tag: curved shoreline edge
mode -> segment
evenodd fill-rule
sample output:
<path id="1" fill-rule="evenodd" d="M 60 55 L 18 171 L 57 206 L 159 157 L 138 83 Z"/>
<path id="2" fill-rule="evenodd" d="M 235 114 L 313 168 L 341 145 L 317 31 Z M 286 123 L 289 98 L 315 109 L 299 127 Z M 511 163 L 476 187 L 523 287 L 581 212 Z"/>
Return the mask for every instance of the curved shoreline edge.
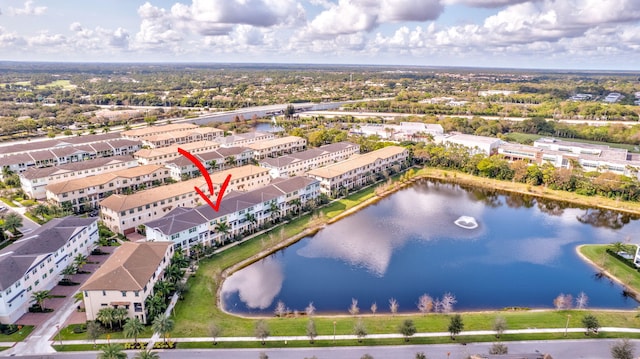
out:
<path id="1" fill-rule="evenodd" d="M 601 273 L 611 280 L 620 285 L 625 289 L 628 294 L 632 295 L 633 299 L 640 303 L 640 291 L 627 285 L 621 280 L 608 271 L 603 267 L 594 262 L 581 252 L 581 248 L 588 246 L 585 244 L 575 246 L 575 250 L 578 256 L 584 261 L 590 265 L 595 268 Z"/>
<path id="2" fill-rule="evenodd" d="M 613 206 L 604 203 L 600 197 L 588 197 L 570 193 L 571 197 L 567 198 L 553 194 L 556 191 L 541 187 L 532 187 L 525 184 L 502 181 L 434 168 L 421 168 L 412 177 L 405 180 L 399 179 L 391 184 L 385 189 L 375 193 L 372 197 L 365 200 L 329 219 L 323 224 L 310 227 L 299 233 L 286 239 L 272 247 L 263 250 L 250 257 L 222 270 L 221 278 L 216 291 L 216 305 L 220 311 L 228 315 L 243 318 L 254 319 L 259 317 L 247 316 L 229 312 L 222 304 L 221 290 L 224 282 L 231 274 L 299 241 L 307 236 L 315 234 L 329 224 L 333 223 L 353 214 L 420 180 L 427 179 L 442 181 L 453 184 L 469 186 L 530 196 L 597 208 L 611 210 L 640 216 L 640 206 L 632 208 Z M 576 247 L 576 251 L 581 258 L 604 273 L 610 278 L 629 290 L 636 301 L 640 302 L 640 292 L 628 287 L 618 279 L 590 260 L 579 251 L 580 246 Z M 385 182 L 373 183 L 372 186 L 385 186 Z M 597 199 L 591 203 L 587 198 Z M 621 205 L 626 202 L 617 202 Z"/>

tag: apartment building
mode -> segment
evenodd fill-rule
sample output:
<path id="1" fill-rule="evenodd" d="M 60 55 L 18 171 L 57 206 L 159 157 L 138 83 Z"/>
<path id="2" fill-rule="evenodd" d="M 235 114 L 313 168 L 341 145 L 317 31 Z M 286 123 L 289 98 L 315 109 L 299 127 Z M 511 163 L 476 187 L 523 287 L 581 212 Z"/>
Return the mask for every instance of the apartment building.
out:
<path id="1" fill-rule="evenodd" d="M 360 149 L 359 145 L 349 142 L 339 142 L 337 143 L 329 144 L 299 152 L 274 158 L 265 158 L 259 162 L 259 166 L 269 169 L 270 177 L 290 177 L 303 175 L 310 170 L 337 162 L 345 160 L 355 154 L 359 153 Z"/>
<path id="2" fill-rule="evenodd" d="M 161 242 L 124 242 L 117 248 L 105 262 L 81 287 L 86 312 L 87 320 L 96 320 L 99 310 L 107 307 L 118 308 L 125 308 L 127 312 L 127 318 L 137 318 L 146 323 L 154 319 L 147 317 L 147 310 L 145 306 L 146 299 L 153 295 L 154 284 L 163 278 L 165 269 L 170 263 L 171 258 L 174 252 L 171 243 Z"/>
<path id="3" fill-rule="evenodd" d="M 140 191 L 130 195 L 113 194 L 100 202 L 100 215 L 106 226 L 116 233 L 128 234 L 134 232 L 136 227 L 165 215 L 176 207 L 186 207 L 191 208 L 201 205 L 204 201 L 193 188 L 197 187 L 209 196 L 209 190 L 204 177 L 197 178 L 168 185 Z M 214 188 L 214 194 L 217 195 L 222 184 L 228 175 L 232 176 L 224 196 L 231 191 L 247 191 L 268 185 L 271 179 L 267 169 L 252 165 L 248 165 L 213 173 L 210 177 Z"/>
<path id="4" fill-rule="evenodd" d="M 242 165 L 246 165 L 250 163 L 253 157 L 253 150 L 245 147 L 233 147 L 221 148 L 208 152 L 197 153 L 193 155 L 204 165 L 208 172 L 213 172 Z M 178 181 L 183 179 L 196 177 L 201 175 L 200 171 L 196 165 L 187 158 L 183 156 L 167 162 L 165 165 L 169 170 L 172 178 Z"/>
<path id="5" fill-rule="evenodd" d="M 373 180 L 377 174 L 379 174 L 386 170 L 390 170 L 394 166 L 401 166 L 405 164 L 409 154 L 407 149 L 397 146 L 390 146 L 364 154 L 359 155 L 355 155 L 346 160 L 308 171 L 307 176 L 317 179 L 320 183 L 320 188 L 322 192 L 332 197 L 340 195 L 342 190 L 350 190 L 356 187 L 360 187 Z"/>
<path id="6" fill-rule="evenodd" d="M 217 142 L 209 141 L 198 141 L 190 143 L 173 145 L 166 147 L 150 149 L 142 149 L 134 153 L 134 158 L 136 158 L 140 164 L 146 165 L 149 164 L 163 165 L 167 162 L 182 156 L 178 151 L 178 147 L 192 154 L 202 153 L 214 150 L 220 146 Z"/>
<path id="7" fill-rule="evenodd" d="M 254 151 L 254 158 L 257 160 L 263 159 L 267 157 L 276 157 L 296 152 L 303 151 L 306 147 L 307 143 L 306 139 L 295 136 L 288 136 L 284 137 L 258 141 L 247 145 L 246 146 Z"/>
<path id="8" fill-rule="evenodd" d="M 156 135 L 166 133 L 174 133 L 193 130 L 199 128 L 199 126 L 194 124 L 177 123 L 175 124 L 170 124 L 159 126 L 153 126 L 136 129 L 128 130 L 121 132 L 122 138 L 135 139 L 140 139 L 144 137 Z"/>
<path id="9" fill-rule="evenodd" d="M 45 187 L 49 184 L 72 180 L 89 176 L 121 170 L 138 166 L 138 162 L 129 154 L 124 156 L 104 157 L 50 167 L 39 168 L 33 167 L 29 168 L 20 174 L 21 188 L 30 198 L 41 200 L 46 198 L 46 194 Z"/>
<path id="10" fill-rule="evenodd" d="M 67 145 L 61 144 L 57 147 L 53 147 L 49 149 L 32 150 L 16 144 L 16 148 L 24 148 L 24 151 L 13 152 L 0 158 L 0 168 L 6 168 L 15 173 L 21 173 L 32 167 L 40 168 L 60 165 L 88 160 L 103 157 L 121 156 L 131 154 L 137 151 L 141 148 L 141 142 L 137 140 L 133 140 L 117 138 L 114 139 L 110 138 L 103 141 L 84 144 L 72 145 Z M 38 144 L 35 148 L 40 148 Z"/>
<path id="11" fill-rule="evenodd" d="M 223 136 L 224 131 L 222 130 L 210 127 L 199 127 L 193 129 L 178 131 L 174 131 L 156 134 L 145 136 L 140 138 L 144 146 L 151 148 L 160 148 L 178 144 L 183 144 L 201 141 L 213 141 Z"/>
<path id="12" fill-rule="evenodd" d="M 221 147 L 245 147 L 250 144 L 256 142 L 266 140 L 274 139 L 276 138 L 275 134 L 267 132 L 259 132 L 254 132 L 241 133 L 223 137 L 216 139 L 216 142 L 219 143 Z"/>
<path id="13" fill-rule="evenodd" d="M 148 222 L 145 226 L 147 240 L 172 243 L 175 249 L 189 252 L 190 248 L 198 243 L 208 246 L 220 243 L 226 238 L 236 238 L 251 232 L 273 220 L 287 215 L 292 212 L 297 213 L 304 206 L 315 201 L 320 194 L 320 186 L 319 181 L 306 177 L 294 177 L 286 179 L 282 178 L 276 179 L 267 186 L 243 193 L 232 192 L 222 203 L 220 208 L 217 212 L 207 205 L 200 206 L 192 209 L 182 208 L 176 208 L 165 216 L 156 220 Z M 226 223 L 229 228 L 228 233 L 223 233 L 217 230 L 218 223 Z"/>
<path id="14" fill-rule="evenodd" d="M 23 238 L 0 250 L 0 306 L 0 322 L 5 324 L 14 323 L 27 311 L 32 302 L 32 293 L 36 291 L 49 290 L 55 286 L 62 278 L 61 271 L 73 262 L 75 256 L 79 254 L 88 255 L 94 247 L 98 239 L 97 218 L 66 217 L 53 219 Z"/>
<path id="15" fill-rule="evenodd" d="M 169 170 L 163 166 L 157 165 L 143 165 L 111 172 L 94 175 L 46 185 L 45 189 L 47 201 L 63 207 L 67 204 L 75 213 L 81 213 L 91 209 L 98 208 L 99 202 L 103 199 L 113 194 L 125 194 L 132 193 L 139 190 L 158 186 L 166 182 L 170 177 Z"/>

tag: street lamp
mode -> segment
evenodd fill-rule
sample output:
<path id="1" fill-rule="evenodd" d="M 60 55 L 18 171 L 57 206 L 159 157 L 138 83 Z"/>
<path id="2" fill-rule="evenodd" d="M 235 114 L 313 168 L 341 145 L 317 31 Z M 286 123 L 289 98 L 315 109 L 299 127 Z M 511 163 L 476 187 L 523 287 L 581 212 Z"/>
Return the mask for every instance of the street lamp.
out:
<path id="1" fill-rule="evenodd" d="M 567 321 L 566 323 L 564 336 L 566 337 L 568 333 L 568 329 L 569 321 L 571 317 L 571 315 L 569 314 L 567 314 Z"/>
<path id="2" fill-rule="evenodd" d="M 56 325 L 56 326 L 58 333 L 58 339 L 61 346 L 62 344 L 61 337 L 60 326 L 61 325 Z"/>
<path id="3" fill-rule="evenodd" d="M 333 337 L 333 342 L 335 345 L 336 335 L 336 322 L 334 319 L 333 324 L 333 330 L 334 328 Z"/>

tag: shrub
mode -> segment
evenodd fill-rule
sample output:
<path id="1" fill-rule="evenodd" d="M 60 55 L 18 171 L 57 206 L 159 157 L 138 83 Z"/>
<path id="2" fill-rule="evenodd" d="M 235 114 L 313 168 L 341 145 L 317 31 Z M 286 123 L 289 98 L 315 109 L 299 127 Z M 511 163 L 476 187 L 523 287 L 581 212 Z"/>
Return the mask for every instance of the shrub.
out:
<path id="1" fill-rule="evenodd" d="M 78 334 L 83 333 L 87 331 L 86 325 L 84 324 L 75 324 L 73 328 L 73 333 Z"/>
<path id="2" fill-rule="evenodd" d="M 158 342 L 154 343 L 154 345 L 153 349 L 175 349 L 176 345 L 175 342 L 169 341 L 165 342 Z"/>

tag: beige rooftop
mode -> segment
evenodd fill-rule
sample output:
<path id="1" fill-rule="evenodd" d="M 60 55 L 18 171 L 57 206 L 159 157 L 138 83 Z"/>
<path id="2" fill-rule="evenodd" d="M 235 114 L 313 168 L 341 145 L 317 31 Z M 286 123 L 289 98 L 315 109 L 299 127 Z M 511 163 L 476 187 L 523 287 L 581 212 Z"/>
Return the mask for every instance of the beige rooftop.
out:
<path id="1" fill-rule="evenodd" d="M 85 188 L 93 187 L 106 184 L 118 178 L 133 178 L 152 174 L 157 171 L 162 169 L 165 167 L 158 165 L 143 165 L 111 172 L 105 173 L 74 179 L 67 181 L 50 184 L 45 187 L 45 189 L 55 194 L 65 193 Z"/>
<path id="2" fill-rule="evenodd" d="M 189 124 L 167 124 L 169 125 L 158 126 L 154 126 L 137 129 L 128 130 L 122 132 L 122 137 L 134 137 L 134 138 L 156 134 L 175 131 L 183 131 L 193 129 L 199 127 L 197 125 Z"/>
<path id="3" fill-rule="evenodd" d="M 381 149 L 364 154 L 355 154 L 349 159 L 312 170 L 308 172 L 309 175 L 327 178 L 331 178 L 342 175 L 372 163 L 377 159 L 385 159 L 402 153 L 407 151 L 405 148 L 397 146 L 389 146 Z"/>

